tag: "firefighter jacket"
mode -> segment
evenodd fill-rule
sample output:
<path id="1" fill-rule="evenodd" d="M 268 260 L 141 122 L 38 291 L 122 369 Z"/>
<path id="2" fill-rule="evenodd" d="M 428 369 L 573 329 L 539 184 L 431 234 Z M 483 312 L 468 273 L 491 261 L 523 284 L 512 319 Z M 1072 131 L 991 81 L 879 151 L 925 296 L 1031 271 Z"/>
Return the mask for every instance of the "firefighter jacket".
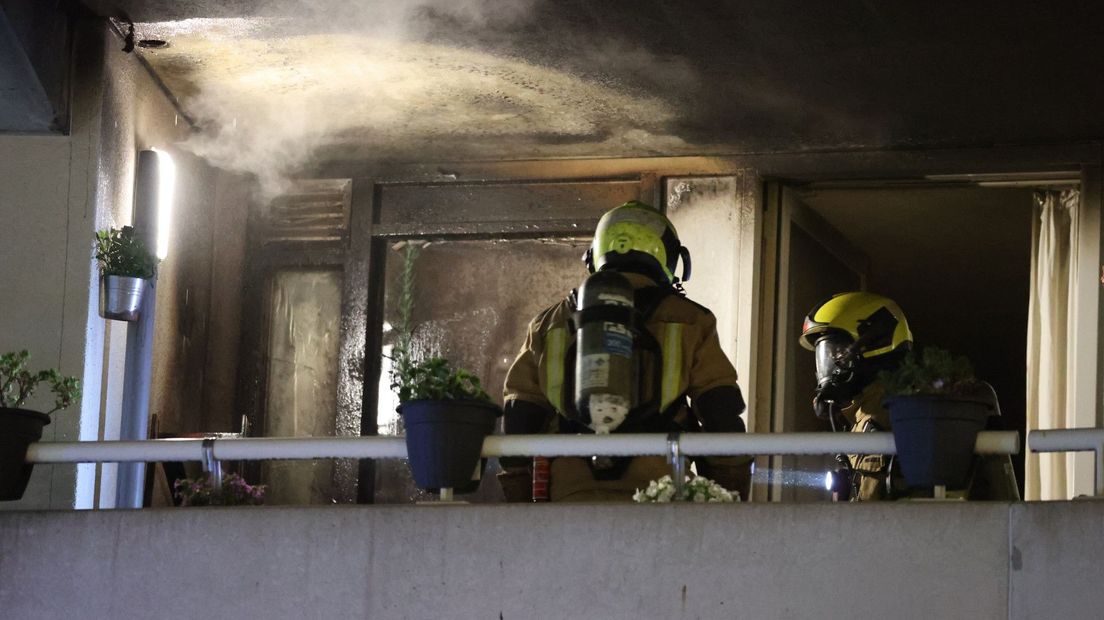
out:
<path id="1" fill-rule="evenodd" d="M 679 295 L 671 294 L 664 297 L 645 319 L 645 326 L 660 345 L 662 369 L 659 390 L 659 410 L 664 411 L 681 398 L 689 397 L 692 403 L 702 395 L 715 388 L 728 386 L 737 387 L 737 373 L 720 347 L 715 318 L 709 310 Z M 546 432 L 557 432 L 555 414 L 563 415 L 566 408 L 575 397 L 564 388 L 571 382 L 566 374 L 573 364 L 564 362 L 576 334 L 570 332 L 568 322 L 575 309 L 569 298 L 546 309 L 530 322 L 524 345 L 507 374 L 504 389 L 504 404 L 517 399 L 540 405 L 548 414 Z M 647 277 L 629 273 L 625 274 L 636 289 L 655 285 Z M 698 419 L 706 431 L 726 431 L 730 428 L 710 428 L 714 423 Z M 644 377 L 642 389 L 646 393 L 655 393 L 649 377 Z M 730 416 L 738 416 L 742 411 L 731 411 Z"/>
<path id="2" fill-rule="evenodd" d="M 891 431 L 890 415 L 882 404 L 885 393 L 884 385 L 878 380 L 865 387 L 852 403 L 841 411 L 851 424 L 851 432 Z M 886 499 L 888 495 L 887 484 L 889 457 L 882 455 L 849 455 L 848 459 L 859 477 L 857 481 L 857 493 L 852 499 L 862 501 Z"/>
<path id="3" fill-rule="evenodd" d="M 739 415 L 745 407 L 737 383 L 737 373 L 720 347 L 715 318 L 709 310 L 677 294 L 667 294 L 645 314 L 644 325 L 660 346 L 659 411 L 667 413 L 655 419 L 671 426 L 651 428 L 632 428 L 632 432 L 663 432 L 671 429 L 737 432 L 745 429 Z M 524 409 L 542 412 L 543 420 L 527 426 L 550 433 L 563 432 L 566 408 L 574 401 L 569 374 L 574 365 L 568 358 L 575 336 L 569 329 L 569 319 L 576 309 L 571 297 L 544 310 L 530 322 L 525 341 L 505 380 L 504 403 L 509 413 L 512 403 L 528 405 Z M 554 459 L 551 468 L 551 493 L 553 501 L 594 501 L 630 499 L 634 488 L 643 488 L 649 481 L 670 472 L 662 458 L 640 457 L 633 460 L 618 480 L 596 480 L 581 459 Z M 750 476 L 750 458 L 738 457 L 705 458 L 699 465 L 699 471 L 731 489 L 747 492 Z M 626 276 L 635 289 L 656 286 L 649 278 L 628 272 Z M 655 394 L 657 389 L 647 375 L 641 387 L 644 394 Z M 706 396 L 711 393 L 725 395 L 714 403 Z M 681 406 L 689 397 L 692 409 Z M 619 431 L 631 426 L 631 419 Z"/>

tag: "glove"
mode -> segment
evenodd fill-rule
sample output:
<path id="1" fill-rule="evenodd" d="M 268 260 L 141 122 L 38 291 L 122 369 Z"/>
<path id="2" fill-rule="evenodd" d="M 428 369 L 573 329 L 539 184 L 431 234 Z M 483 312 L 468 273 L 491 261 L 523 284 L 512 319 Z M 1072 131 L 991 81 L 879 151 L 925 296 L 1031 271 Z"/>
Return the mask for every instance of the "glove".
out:
<path id="1" fill-rule="evenodd" d="M 538 434 L 543 432 L 550 416 L 549 412 L 540 405 L 519 399 L 513 399 L 506 402 L 504 408 L 504 434 Z M 525 455 L 525 457 L 500 457 L 499 461 L 504 470 L 519 470 L 523 468 L 529 468 L 532 458 Z"/>

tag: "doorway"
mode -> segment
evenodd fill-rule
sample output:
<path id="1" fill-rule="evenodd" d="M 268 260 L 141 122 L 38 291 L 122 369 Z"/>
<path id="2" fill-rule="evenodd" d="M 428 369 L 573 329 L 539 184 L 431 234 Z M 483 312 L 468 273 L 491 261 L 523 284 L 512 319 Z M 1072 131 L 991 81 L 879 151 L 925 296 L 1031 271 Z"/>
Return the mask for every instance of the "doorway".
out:
<path id="1" fill-rule="evenodd" d="M 813 356 L 796 344 L 802 318 L 820 299 L 845 290 L 867 290 L 895 299 L 904 310 L 918 346 L 936 346 L 971 359 L 978 377 L 991 383 L 999 396 L 1003 427 L 1025 435 L 1026 368 L 1034 187 L 1020 185 L 984 186 L 966 182 L 824 183 L 767 186 L 768 216 L 773 209 L 777 224 L 777 321 L 775 333 L 775 382 L 772 430 L 778 432 L 825 430 L 809 406 L 814 385 Z M 772 462 L 771 497 L 784 501 L 828 499 L 828 492 L 817 484 L 832 464 L 831 457 L 779 458 Z M 1023 454 L 1012 457 L 1023 494 Z"/>

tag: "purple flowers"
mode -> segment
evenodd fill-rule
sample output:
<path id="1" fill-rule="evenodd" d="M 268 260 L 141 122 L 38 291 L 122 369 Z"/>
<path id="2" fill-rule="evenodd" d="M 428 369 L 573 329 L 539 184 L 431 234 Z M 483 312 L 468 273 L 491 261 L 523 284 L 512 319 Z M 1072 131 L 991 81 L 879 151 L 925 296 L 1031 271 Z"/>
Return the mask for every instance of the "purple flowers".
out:
<path id="1" fill-rule="evenodd" d="M 266 485 L 250 485 L 240 475 L 233 473 L 223 476 L 221 490 L 216 490 L 211 483 L 209 475 L 205 474 L 195 479 L 178 479 L 174 484 L 174 493 L 181 501 L 181 506 L 222 506 L 263 505 Z"/>

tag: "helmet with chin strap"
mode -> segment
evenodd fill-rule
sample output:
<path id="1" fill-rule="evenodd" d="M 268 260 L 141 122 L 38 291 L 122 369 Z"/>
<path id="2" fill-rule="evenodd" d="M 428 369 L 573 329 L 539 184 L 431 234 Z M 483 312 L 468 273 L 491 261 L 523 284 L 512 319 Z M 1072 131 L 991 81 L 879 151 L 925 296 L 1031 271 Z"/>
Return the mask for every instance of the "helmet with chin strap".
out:
<path id="1" fill-rule="evenodd" d="M 814 401 L 819 417 L 829 417 L 827 404 L 841 406 L 851 399 L 875 378 L 878 371 L 889 368 L 896 364 L 912 346 L 913 338 L 902 309 L 893 300 L 880 295 L 864 292 L 849 292 L 837 294 L 817 304 L 804 319 L 800 343 L 803 347 L 816 352 L 817 395 Z"/>
<path id="2" fill-rule="evenodd" d="M 658 282 L 672 284 L 689 280 L 691 268 L 689 251 L 680 244 L 676 230 L 668 218 L 649 205 L 638 201 L 630 201 L 607 212 L 599 221 L 592 244 L 583 259 L 591 273 L 605 269 L 643 273 L 650 276 Z M 683 263 L 681 278 L 676 277 L 675 273 L 680 257 Z"/>

